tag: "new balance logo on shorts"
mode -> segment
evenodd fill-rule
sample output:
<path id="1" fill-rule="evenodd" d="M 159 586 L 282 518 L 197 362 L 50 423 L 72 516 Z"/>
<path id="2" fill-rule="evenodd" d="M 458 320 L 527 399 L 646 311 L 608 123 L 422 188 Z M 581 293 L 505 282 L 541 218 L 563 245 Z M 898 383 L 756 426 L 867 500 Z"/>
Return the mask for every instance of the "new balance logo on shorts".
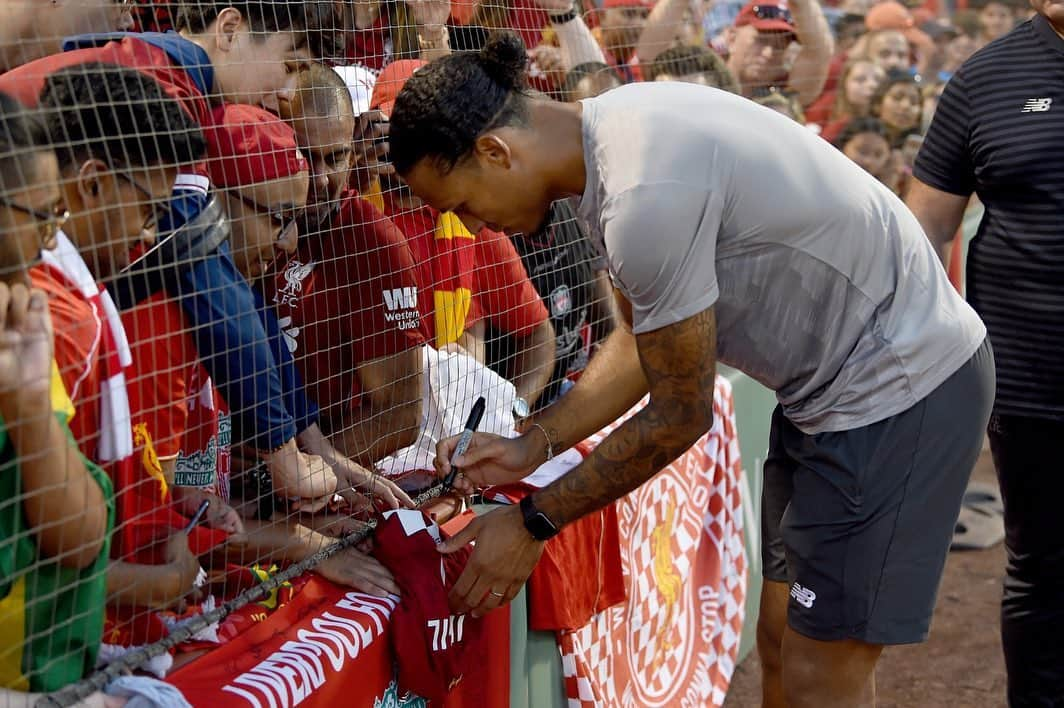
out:
<path id="1" fill-rule="evenodd" d="M 397 324 L 398 329 L 403 330 L 416 328 L 420 321 L 420 314 L 418 308 L 418 295 L 416 286 L 383 290 L 383 296 L 387 311 L 385 315 L 386 321 Z"/>
<path id="2" fill-rule="evenodd" d="M 791 597 L 795 599 L 799 604 L 807 608 L 811 608 L 816 598 L 815 592 L 795 582 L 792 586 L 790 592 Z"/>
<path id="3" fill-rule="evenodd" d="M 1053 100 L 1050 96 L 1043 98 L 1036 98 L 1028 99 L 1021 110 L 1021 113 L 1042 112 L 1046 112 L 1050 110 Z"/>

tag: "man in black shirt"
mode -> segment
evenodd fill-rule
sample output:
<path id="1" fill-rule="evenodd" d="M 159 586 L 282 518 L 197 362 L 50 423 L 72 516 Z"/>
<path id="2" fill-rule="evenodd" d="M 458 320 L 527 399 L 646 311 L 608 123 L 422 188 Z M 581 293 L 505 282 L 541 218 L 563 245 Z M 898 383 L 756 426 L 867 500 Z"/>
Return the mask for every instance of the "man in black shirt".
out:
<path id="1" fill-rule="evenodd" d="M 554 203 L 543 228 L 535 234 L 528 236 L 516 235 L 511 240 L 531 281 L 547 308 L 556 336 L 555 367 L 551 378 L 535 405 L 536 410 L 552 403 L 563 391 L 568 377 L 583 370 L 588 360 L 587 343 L 594 347 L 613 330 L 612 291 L 607 275 L 604 258 L 595 252 L 569 200 L 561 200 Z M 500 375 L 508 376 L 507 363 L 513 360 L 516 350 L 514 338 L 492 331 L 488 339 L 488 358 L 492 366 Z M 584 340 L 584 329 L 589 329 L 590 342 Z"/>
<path id="2" fill-rule="evenodd" d="M 944 257 L 973 191 L 987 208 L 970 252 L 967 273 L 969 299 L 986 322 L 994 347 L 997 367 L 997 395 L 988 433 L 1004 500 L 1008 564 L 1002 610 L 1002 637 L 1009 680 L 1009 701 L 1012 706 L 1064 706 L 1064 532 L 1064 473 L 1060 461 L 1060 443 L 1064 438 L 1064 93 L 1064 4 L 1058 0 L 1031 0 L 1036 16 L 969 58 L 946 87 L 915 167 L 908 203 Z"/>

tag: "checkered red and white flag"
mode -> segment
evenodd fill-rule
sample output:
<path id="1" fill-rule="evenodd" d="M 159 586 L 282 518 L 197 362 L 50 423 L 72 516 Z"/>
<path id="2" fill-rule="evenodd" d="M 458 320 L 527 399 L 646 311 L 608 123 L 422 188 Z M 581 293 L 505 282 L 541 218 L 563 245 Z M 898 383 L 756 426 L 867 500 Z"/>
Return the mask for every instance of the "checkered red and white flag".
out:
<path id="1" fill-rule="evenodd" d="M 740 488 L 741 467 L 730 383 L 718 377 L 714 394 L 715 426 L 687 453 L 618 504 L 622 562 L 628 601 L 595 616 L 587 626 L 572 632 L 558 633 L 569 706 L 722 706 L 735 665 L 744 614 L 746 570 Z M 610 427 L 588 441 L 595 445 L 610 432 Z"/>

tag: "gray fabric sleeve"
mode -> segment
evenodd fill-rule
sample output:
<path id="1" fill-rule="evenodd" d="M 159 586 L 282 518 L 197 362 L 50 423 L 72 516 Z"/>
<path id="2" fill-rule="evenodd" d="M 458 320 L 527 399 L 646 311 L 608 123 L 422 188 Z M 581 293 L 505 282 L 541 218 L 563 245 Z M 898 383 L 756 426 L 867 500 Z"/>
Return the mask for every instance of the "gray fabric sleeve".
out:
<path id="1" fill-rule="evenodd" d="M 611 273 L 616 284 L 633 306 L 633 331 L 637 334 L 653 331 L 686 319 L 712 306 L 719 295 L 715 264 L 717 239 L 722 217 L 723 204 L 719 194 L 677 183 L 668 182 L 637 185 L 612 197 L 603 207 L 604 235 Z"/>

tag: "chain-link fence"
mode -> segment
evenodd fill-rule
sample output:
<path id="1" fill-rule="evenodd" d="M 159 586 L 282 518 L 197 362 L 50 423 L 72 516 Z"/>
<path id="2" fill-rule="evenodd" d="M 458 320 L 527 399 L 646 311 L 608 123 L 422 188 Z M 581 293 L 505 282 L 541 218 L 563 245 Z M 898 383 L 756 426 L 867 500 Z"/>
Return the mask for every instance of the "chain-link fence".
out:
<path id="1" fill-rule="evenodd" d="M 514 437 L 526 417 L 564 395 L 619 321 L 604 253 L 588 241 L 574 198 L 555 201 L 534 234 L 491 222 L 493 206 L 456 201 L 443 190 L 411 189 L 390 162 L 389 119 L 404 83 L 426 63 L 453 53 L 480 51 L 494 31 L 514 31 L 527 47 L 527 92 L 572 103 L 635 81 L 687 81 L 741 94 L 807 124 L 899 193 L 944 81 L 974 49 L 1008 30 L 1026 10 L 1001 0 L 961 9 L 941 0 L 910 8 L 894 2 L 635 0 L 394 0 L 279 2 L 105 2 L 101 0 L 8 0 L 0 10 L 0 316 L 0 415 L 3 419 L 0 483 L 0 681 L 13 705 L 21 692 L 48 693 L 78 684 L 56 699 L 68 703 L 98 689 L 121 670 L 147 666 L 164 676 L 178 642 L 310 567 L 333 581 L 379 595 L 395 589 L 363 539 L 378 510 L 419 502 L 442 520 L 468 501 L 437 486 L 433 462 L 437 441 L 459 432 L 475 399 L 485 397 L 488 410 L 482 429 Z"/>

